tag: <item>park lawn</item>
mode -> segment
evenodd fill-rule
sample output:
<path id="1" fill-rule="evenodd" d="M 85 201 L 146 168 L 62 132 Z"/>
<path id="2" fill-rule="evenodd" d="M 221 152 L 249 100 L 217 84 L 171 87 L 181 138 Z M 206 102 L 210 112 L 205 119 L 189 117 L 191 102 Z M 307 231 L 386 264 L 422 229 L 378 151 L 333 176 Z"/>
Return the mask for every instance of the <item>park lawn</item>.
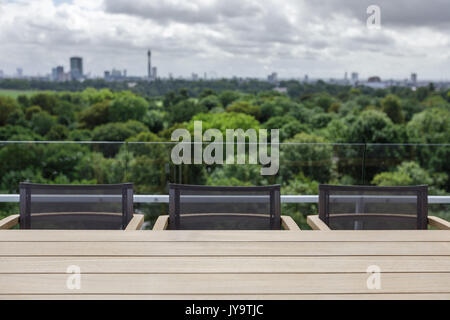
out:
<path id="1" fill-rule="evenodd" d="M 4 89 L 0 89 L 0 96 L 8 96 L 13 98 L 17 98 L 20 95 L 26 95 L 28 96 L 38 92 L 38 90 L 20 90 Z"/>

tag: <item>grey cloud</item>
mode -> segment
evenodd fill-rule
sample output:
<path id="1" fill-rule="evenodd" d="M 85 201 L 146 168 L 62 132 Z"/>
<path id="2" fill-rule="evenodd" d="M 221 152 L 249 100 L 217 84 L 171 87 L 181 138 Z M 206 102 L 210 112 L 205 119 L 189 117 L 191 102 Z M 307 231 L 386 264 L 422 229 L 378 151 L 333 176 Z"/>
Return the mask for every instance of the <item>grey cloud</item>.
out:
<path id="1" fill-rule="evenodd" d="M 255 3 L 246 1 L 232 0 L 223 1 L 219 0 L 214 1 L 210 4 L 206 4 L 195 1 L 186 1 L 177 3 L 164 0 L 158 1 L 152 1 L 138 0 L 130 2 L 129 0 L 104 0 L 104 4 L 106 12 L 110 13 L 131 15 L 164 23 L 171 22 L 215 24 L 223 19 L 228 19 L 246 16 L 252 16 L 258 14 L 260 10 L 259 6 Z"/>
<path id="2" fill-rule="evenodd" d="M 421 27 L 446 28 L 450 26 L 450 9 L 448 0 L 348 0 L 344 1 L 340 0 L 306 0 L 311 8 L 315 9 L 315 13 L 319 16 L 328 16 L 337 13 L 341 13 L 358 19 L 364 23 L 367 19 L 368 15 L 366 11 L 369 5 L 378 5 L 381 10 L 381 20 L 383 25 L 402 27 Z"/>

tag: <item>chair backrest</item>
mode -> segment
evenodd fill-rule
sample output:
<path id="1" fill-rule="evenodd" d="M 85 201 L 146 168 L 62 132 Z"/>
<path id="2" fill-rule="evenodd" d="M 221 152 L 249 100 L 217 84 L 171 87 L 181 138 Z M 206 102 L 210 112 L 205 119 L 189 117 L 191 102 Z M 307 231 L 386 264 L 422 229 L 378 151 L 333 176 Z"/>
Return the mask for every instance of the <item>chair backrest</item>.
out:
<path id="1" fill-rule="evenodd" d="M 281 229 L 280 189 L 280 185 L 249 187 L 230 187 L 169 184 L 169 229 L 176 230 L 260 230 Z"/>
<path id="2" fill-rule="evenodd" d="M 133 215 L 133 183 L 106 185 L 55 185 L 24 183 L 20 183 L 20 229 L 74 229 L 78 230 L 89 229 L 96 230 L 125 229 Z"/>
<path id="3" fill-rule="evenodd" d="M 319 217 L 323 221 L 332 229 L 337 230 L 382 230 L 427 229 L 428 203 L 428 188 L 426 185 L 416 186 L 401 186 L 389 187 L 367 186 L 345 186 L 319 185 Z"/>

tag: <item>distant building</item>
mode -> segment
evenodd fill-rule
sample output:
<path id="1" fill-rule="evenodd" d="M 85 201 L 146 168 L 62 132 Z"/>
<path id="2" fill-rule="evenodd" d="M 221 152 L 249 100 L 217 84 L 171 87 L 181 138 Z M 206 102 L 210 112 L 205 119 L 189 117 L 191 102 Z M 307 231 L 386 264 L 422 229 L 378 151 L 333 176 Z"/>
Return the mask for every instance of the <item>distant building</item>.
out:
<path id="1" fill-rule="evenodd" d="M 66 80 L 66 77 L 64 71 L 64 67 L 62 66 L 57 66 L 55 69 L 55 74 L 54 81 L 58 81 L 61 82 Z"/>
<path id="2" fill-rule="evenodd" d="M 348 79 L 348 74 L 346 71 L 344 75 L 344 80 L 347 81 Z"/>
<path id="3" fill-rule="evenodd" d="M 364 83 L 365 86 L 370 87 L 374 89 L 384 89 L 390 86 L 391 81 L 388 81 L 382 82 L 381 78 L 378 76 L 371 76 L 373 77 L 369 77 L 366 83 Z"/>
<path id="4" fill-rule="evenodd" d="M 308 83 L 309 79 L 308 75 L 306 74 L 304 77 L 304 82 L 307 83 Z"/>
<path id="5" fill-rule="evenodd" d="M 268 76 L 267 79 L 270 83 L 276 83 L 278 80 L 278 76 L 276 72 L 274 72 Z"/>
<path id="6" fill-rule="evenodd" d="M 192 81 L 197 81 L 198 79 L 198 74 L 196 73 L 192 73 L 191 77 Z"/>
<path id="7" fill-rule="evenodd" d="M 368 80 L 369 83 L 376 83 L 381 82 L 381 78 L 378 76 L 371 76 L 373 77 L 369 77 Z"/>
<path id="8" fill-rule="evenodd" d="M 359 81 L 359 74 L 356 72 L 352 72 L 351 76 L 351 80 L 354 84 L 355 83 Z"/>
<path id="9" fill-rule="evenodd" d="M 288 92 L 286 87 L 277 87 L 273 89 L 275 90 L 273 91 L 276 91 L 280 93 L 284 93 L 284 94 Z"/>
<path id="10" fill-rule="evenodd" d="M 81 80 L 83 77 L 83 61 L 81 57 L 71 57 L 70 60 L 70 72 L 72 80 Z"/>
<path id="11" fill-rule="evenodd" d="M 411 82 L 412 84 L 416 84 L 417 82 L 417 75 L 416 73 L 412 73 L 411 76 Z"/>
<path id="12" fill-rule="evenodd" d="M 148 79 L 151 80 L 153 79 L 152 74 L 151 56 L 151 50 L 148 50 L 147 54 L 148 58 L 148 72 L 147 76 L 148 74 Z"/>
<path id="13" fill-rule="evenodd" d="M 123 74 L 121 70 L 118 70 L 114 68 L 113 67 L 112 71 L 105 71 L 104 74 L 104 79 L 107 81 L 122 81 L 126 80 L 126 70 L 123 70 Z"/>
<path id="14" fill-rule="evenodd" d="M 16 75 L 18 78 L 22 78 L 23 76 L 23 69 L 21 68 L 17 68 L 16 71 Z"/>
<path id="15" fill-rule="evenodd" d="M 3 70 L 0 70 L 0 78 L 1 80 L 4 76 L 4 74 Z"/>
<path id="16" fill-rule="evenodd" d="M 152 78 L 154 81 L 157 77 L 157 67 L 152 67 Z"/>

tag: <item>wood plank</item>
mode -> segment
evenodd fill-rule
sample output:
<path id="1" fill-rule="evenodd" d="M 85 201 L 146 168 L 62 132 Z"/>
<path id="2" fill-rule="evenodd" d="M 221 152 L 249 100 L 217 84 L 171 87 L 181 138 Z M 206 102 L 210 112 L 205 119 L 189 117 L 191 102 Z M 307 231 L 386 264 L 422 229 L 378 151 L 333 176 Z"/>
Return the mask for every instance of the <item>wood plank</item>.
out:
<path id="1" fill-rule="evenodd" d="M 391 257 L 387 256 L 367 257 L 351 257 L 341 256 L 339 257 L 72 257 L 0 257 L 0 274 L 15 273 L 65 273 L 68 266 L 75 265 L 79 266 L 83 274 L 94 273 L 274 273 L 359 273 L 364 273 L 370 265 L 378 265 L 382 272 L 450 272 L 450 256 Z"/>
<path id="2" fill-rule="evenodd" d="M 446 293 L 429 294 L 415 293 L 405 293 L 401 294 L 316 294 L 312 295 L 308 294 L 294 294 L 272 295 L 242 295 L 238 294 L 228 295 L 214 295 L 210 294 L 206 295 L 149 295 L 145 294 L 141 295 L 117 295 L 113 294 L 91 295 L 87 294 L 73 295 L 68 294 L 60 295 L 4 295 L 0 294 L 0 300 L 8 300 L 12 299 L 17 300 L 369 300 L 450 300 L 450 294 Z"/>
<path id="3" fill-rule="evenodd" d="M 405 230 L 383 231 L 315 231 L 308 230 L 296 231 L 176 231 L 155 231 L 143 230 L 139 231 L 99 230 L 78 230 L 74 231 L 64 230 L 0 230 L 0 242 L 21 241 L 113 241 L 172 241 L 176 242 L 191 241 L 265 241 L 269 242 L 278 241 L 340 241 L 344 242 L 367 241 L 380 242 L 399 241 L 406 242 L 410 241 L 433 242 L 450 241 L 450 230 Z"/>
<path id="4" fill-rule="evenodd" d="M 402 256 L 406 255 L 417 256 L 450 256 L 450 242 L 335 242 L 221 242 L 202 242 L 160 242 L 156 243 L 134 242 L 21 242 L 1 243 L 0 248 L 0 256 L 343 256 L 376 256 L 380 255 L 387 256 Z"/>
<path id="5" fill-rule="evenodd" d="M 247 294 L 251 295 L 266 294 L 344 294 L 391 293 L 450 293 L 450 273 L 382 273 L 381 278 L 381 289 L 367 289 L 368 274 L 354 274 L 212 274 L 85 274 L 81 275 L 81 288 L 77 290 L 69 290 L 66 285 L 68 275 L 54 274 L 40 274 L 39 276 L 30 274 L 12 275 L 0 275 L 0 294 L 71 294 L 75 293 L 80 294 L 179 294 Z"/>

